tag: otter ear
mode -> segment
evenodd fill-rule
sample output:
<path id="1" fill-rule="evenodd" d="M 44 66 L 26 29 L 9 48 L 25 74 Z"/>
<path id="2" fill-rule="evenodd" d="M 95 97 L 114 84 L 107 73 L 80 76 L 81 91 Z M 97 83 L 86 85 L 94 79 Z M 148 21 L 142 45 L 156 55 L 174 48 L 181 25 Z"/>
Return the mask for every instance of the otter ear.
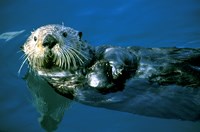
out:
<path id="1" fill-rule="evenodd" d="M 79 40 L 81 40 L 82 36 L 82 32 L 78 32 Z"/>

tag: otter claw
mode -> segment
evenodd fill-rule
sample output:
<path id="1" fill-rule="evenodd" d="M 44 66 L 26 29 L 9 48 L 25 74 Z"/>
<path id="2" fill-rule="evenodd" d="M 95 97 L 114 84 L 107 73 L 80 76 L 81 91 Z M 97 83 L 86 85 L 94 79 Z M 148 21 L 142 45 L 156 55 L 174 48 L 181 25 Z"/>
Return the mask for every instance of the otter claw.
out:
<path id="1" fill-rule="evenodd" d="M 110 65 L 112 68 L 112 73 L 113 79 L 116 79 L 122 74 L 123 68 L 118 68 L 121 66 L 116 66 L 112 63 L 110 63 Z"/>

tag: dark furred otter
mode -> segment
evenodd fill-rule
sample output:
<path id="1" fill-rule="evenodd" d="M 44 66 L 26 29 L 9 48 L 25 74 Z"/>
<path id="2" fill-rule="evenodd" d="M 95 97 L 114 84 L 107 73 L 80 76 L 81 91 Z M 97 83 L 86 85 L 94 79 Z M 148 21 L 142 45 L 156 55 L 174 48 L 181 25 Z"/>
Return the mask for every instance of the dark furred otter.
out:
<path id="1" fill-rule="evenodd" d="M 71 28 L 60 25 L 48 25 L 39 28 L 31 34 L 31 35 L 23 46 L 23 50 L 25 54 L 25 58 L 24 62 L 28 60 L 31 71 L 32 71 L 45 80 L 60 94 L 70 99 L 72 99 L 81 103 L 93 106 L 100 107 L 133 113 L 148 116 L 196 121 L 200 119 L 200 49 L 184 48 L 160 48 L 124 47 L 105 46 L 93 47 L 89 46 L 86 42 L 81 40 L 82 33 Z"/>

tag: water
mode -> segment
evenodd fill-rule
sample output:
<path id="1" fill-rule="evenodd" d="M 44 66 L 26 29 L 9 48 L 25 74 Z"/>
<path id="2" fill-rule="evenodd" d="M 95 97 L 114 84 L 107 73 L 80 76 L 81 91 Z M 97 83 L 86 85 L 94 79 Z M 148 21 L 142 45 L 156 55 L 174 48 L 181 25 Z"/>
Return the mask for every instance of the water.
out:
<path id="1" fill-rule="evenodd" d="M 53 23 L 60 24 L 64 23 L 66 25 L 74 28 L 83 32 L 83 39 L 85 39 L 94 46 L 104 44 L 108 44 L 124 46 L 129 46 L 133 45 L 149 47 L 167 47 L 171 46 L 184 47 L 199 47 L 200 41 L 200 1 L 196 0 L 165 0 L 161 1 L 157 0 L 125 0 L 121 1 L 111 0 L 92 1 L 88 0 L 81 1 L 75 0 L 60 0 L 56 1 L 38 0 L 33 1 L 29 0 L 18 0 L 14 1 L 8 0 L 0 1 L 0 14 L 1 18 L 0 25 L 0 34 L 7 32 L 26 30 L 14 38 L 8 41 L 0 39 L 0 71 L 1 75 L 0 82 L 0 109 L 0 131 L 18 131 L 22 132 L 29 131 L 44 131 L 40 126 L 38 122 L 39 115 L 32 103 L 31 96 L 26 83 L 22 78 L 23 75 L 27 69 L 24 67 L 20 76 L 18 76 L 17 72 L 22 62 L 19 58 L 23 54 L 18 52 L 21 46 L 32 31 L 40 26 Z M 67 131 L 71 132 L 92 131 L 114 131 L 119 132 L 123 131 L 132 132 L 141 132 L 145 131 L 152 132 L 156 131 L 167 132 L 200 132 L 200 123 L 174 120 L 169 120 L 146 117 L 120 112 L 86 106 L 73 102 L 69 109 L 65 111 L 65 115 L 57 130 L 59 132 Z"/>

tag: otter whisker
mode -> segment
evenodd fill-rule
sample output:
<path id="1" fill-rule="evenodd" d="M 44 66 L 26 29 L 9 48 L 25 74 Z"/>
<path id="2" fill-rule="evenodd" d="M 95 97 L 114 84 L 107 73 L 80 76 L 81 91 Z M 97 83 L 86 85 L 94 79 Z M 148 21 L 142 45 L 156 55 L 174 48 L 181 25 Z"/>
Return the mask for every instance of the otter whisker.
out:
<path id="1" fill-rule="evenodd" d="M 62 68 L 63 66 L 65 70 L 67 67 L 67 59 L 68 59 L 66 55 L 65 56 L 65 52 L 64 54 L 62 50 L 61 54 L 62 52 Z"/>
<path id="2" fill-rule="evenodd" d="M 62 60 L 63 55 L 62 57 L 62 52 L 60 52 L 61 55 L 58 60 L 60 61 L 58 61 L 59 67 L 62 67 L 62 62 L 63 58 Z"/>
<path id="3" fill-rule="evenodd" d="M 17 53 L 24 52 L 22 50 L 18 50 Z"/>
<path id="4" fill-rule="evenodd" d="M 29 51 L 26 56 L 25 54 L 24 57 L 22 59 L 24 58 L 27 59 L 31 62 L 29 63 L 32 64 L 33 57 L 31 59 L 30 56 L 35 56 L 34 55 L 34 51 Z M 26 57 L 27 58 L 25 58 L 25 57 Z"/>
<path id="5" fill-rule="evenodd" d="M 55 55 L 55 64 L 58 65 L 59 65 L 59 58 L 61 58 L 57 55 L 56 57 Z M 59 51 L 58 53 L 60 53 Z"/>
<path id="6" fill-rule="evenodd" d="M 18 71 L 18 75 L 20 75 L 21 70 L 25 63 L 28 59 L 28 57 L 26 57 L 22 63 Z"/>
<path id="7" fill-rule="evenodd" d="M 85 59 L 88 60 L 88 58 L 86 56 L 76 49 L 72 47 L 69 48 L 71 49 L 75 52 L 77 53 Z"/>
<path id="8" fill-rule="evenodd" d="M 62 51 L 58 51 L 58 53 L 55 60 L 57 61 L 55 61 L 56 65 L 58 65 L 60 67 L 61 67 L 62 57 Z"/>
<path id="9" fill-rule="evenodd" d="M 73 60 L 74 56 L 67 50 L 69 49 L 64 48 L 63 50 L 68 59 L 67 58 L 68 65 L 68 69 L 70 69 L 71 65 L 71 61 L 73 65 L 74 61 L 74 58 Z"/>
<path id="10" fill-rule="evenodd" d="M 58 63 L 59 61 L 59 67 L 63 67 L 63 56 L 62 51 L 58 52 L 60 53 L 59 59 Z"/>
<path id="11" fill-rule="evenodd" d="M 77 53 L 71 49 L 68 49 L 77 57 L 75 58 L 79 59 L 79 63 L 81 64 L 85 63 L 83 61 L 79 56 L 78 54 L 77 56 Z M 81 55 L 81 57 L 82 57 L 82 56 Z"/>
<path id="12" fill-rule="evenodd" d="M 68 66 L 67 59 L 68 61 L 67 55 L 66 57 L 65 52 L 64 54 L 62 50 L 62 59 L 63 57 L 62 61 L 63 65 L 62 63 L 62 68 L 66 69 Z"/>
<path id="13" fill-rule="evenodd" d="M 61 54 L 63 52 L 58 50 L 59 51 L 55 54 L 54 55 L 53 62 L 57 65 L 59 66 L 59 61 L 58 61 L 61 55 L 62 56 Z"/>
<path id="14" fill-rule="evenodd" d="M 70 69 L 70 66 L 71 60 L 68 52 L 64 49 L 64 51 L 63 52 L 66 58 L 65 61 L 66 64 L 67 62 L 67 68 Z"/>
<path id="15" fill-rule="evenodd" d="M 63 56 L 63 51 L 58 50 L 60 51 L 58 51 L 59 54 L 56 59 L 57 60 L 56 63 L 59 67 L 63 67 L 63 62 L 65 59 L 64 54 Z"/>
<path id="16" fill-rule="evenodd" d="M 66 59 L 67 59 L 64 53 L 62 52 L 64 51 L 61 51 L 62 63 L 62 68 L 63 66 L 65 70 L 67 66 Z"/>
<path id="17" fill-rule="evenodd" d="M 27 51 L 27 55 L 29 56 L 33 54 L 35 52 L 31 50 L 29 51 Z"/>
<path id="18" fill-rule="evenodd" d="M 65 51 L 67 52 L 65 53 L 68 53 L 72 61 L 73 66 L 76 68 L 77 68 L 76 60 L 74 56 L 74 53 L 70 51 L 72 50 L 69 49 Z"/>
<path id="19" fill-rule="evenodd" d="M 21 56 L 19 59 L 25 59 L 23 58 L 28 57 L 24 54 L 22 55 Z"/>
<path id="20" fill-rule="evenodd" d="M 72 50 L 70 50 L 79 61 L 78 60 L 79 64 L 83 64 L 83 60 L 77 55 L 77 53 Z"/>
<path id="21" fill-rule="evenodd" d="M 62 48 L 60 51 L 61 57 L 60 55 L 61 61 L 61 67 L 65 69 L 67 66 L 66 59 L 67 59 L 64 53 L 63 52 Z"/>

